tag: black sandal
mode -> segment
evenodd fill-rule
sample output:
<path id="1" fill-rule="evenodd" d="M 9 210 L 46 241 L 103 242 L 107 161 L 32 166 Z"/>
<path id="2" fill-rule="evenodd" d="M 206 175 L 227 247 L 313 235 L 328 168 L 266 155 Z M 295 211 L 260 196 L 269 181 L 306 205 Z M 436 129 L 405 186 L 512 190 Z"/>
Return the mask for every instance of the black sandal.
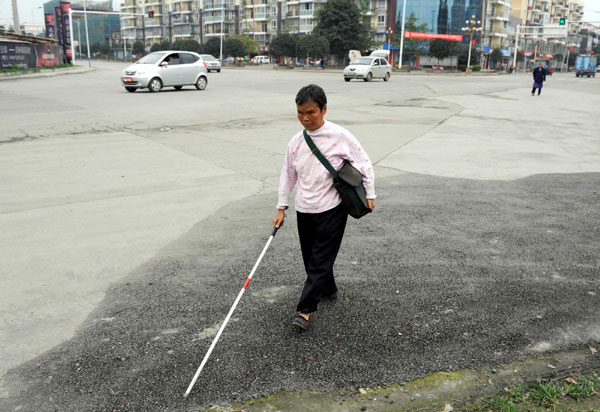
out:
<path id="1" fill-rule="evenodd" d="M 301 329 L 307 330 L 308 326 L 309 321 L 299 314 L 297 314 L 294 318 L 292 322 L 292 325 Z"/>

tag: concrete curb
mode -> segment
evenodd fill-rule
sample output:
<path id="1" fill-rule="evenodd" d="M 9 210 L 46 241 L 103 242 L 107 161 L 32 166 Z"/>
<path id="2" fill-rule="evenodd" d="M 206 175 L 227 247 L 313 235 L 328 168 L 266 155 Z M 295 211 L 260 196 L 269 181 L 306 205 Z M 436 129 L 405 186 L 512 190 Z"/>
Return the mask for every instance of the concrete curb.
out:
<path id="1" fill-rule="evenodd" d="M 49 69 L 42 70 L 29 73 L 0 73 L 0 81 L 5 80 L 10 80 L 25 79 L 36 78 L 53 77 L 63 75 L 76 74 L 80 74 L 89 72 L 95 70 L 95 67 L 90 67 L 75 66 L 71 67 L 59 68 L 53 70 Z"/>
<path id="2" fill-rule="evenodd" d="M 253 399 L 245 402 L 209 407 L 205 411 L 216 412 L 232 412 L 242 410 L 246 412 L 261 412 L 265 410 L 290 411 L 295 410 L 295 405 L 301 404 L 308 410 L 345 412 L 366 410 L 374 412 L 416 410 L 459 410 L 466 403 L 500 392 L 506 387 L 530 384 L 539 379 L 554 379 L 567 377 L 578 373 L 583 374 L 598 373 L 600 369 L 600 359 L 591 352 L 591 346 L 583 345 L 583 348 L 570 351 L 535 355 L 519 361 L 498 365 L 488 365 L 476 370 L 468 369 L 459 371 L 437 372 L 412 382 L 402 382 L 392 386 L 372 388 L 349 388 L 321 392 L 311 391 L 286 392 L 274 394 L 266 398 Z M 446 409 L 443 406 L 451 404 L 452 408 Z"/>

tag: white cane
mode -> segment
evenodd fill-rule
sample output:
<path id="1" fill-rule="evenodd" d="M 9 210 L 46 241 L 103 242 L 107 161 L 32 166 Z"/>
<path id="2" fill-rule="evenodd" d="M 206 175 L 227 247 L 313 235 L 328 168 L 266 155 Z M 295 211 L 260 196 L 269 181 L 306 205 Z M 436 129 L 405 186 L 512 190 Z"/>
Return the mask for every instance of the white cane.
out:
<path id="1" fill-rule="evenodd" d="M 221 335 L 224 329 L 231 317 L 236 307 L 249 284 L 256 270 L 268 248 L 274 237 L 278 229 L 276 226 L 273 231 L 252 270 L 245 282 L 234 303 L 226 317 L 213 341 L 200 365 L 193 378 L 184 395 L 184 398 L 187 398 L 205 365 Z"/>

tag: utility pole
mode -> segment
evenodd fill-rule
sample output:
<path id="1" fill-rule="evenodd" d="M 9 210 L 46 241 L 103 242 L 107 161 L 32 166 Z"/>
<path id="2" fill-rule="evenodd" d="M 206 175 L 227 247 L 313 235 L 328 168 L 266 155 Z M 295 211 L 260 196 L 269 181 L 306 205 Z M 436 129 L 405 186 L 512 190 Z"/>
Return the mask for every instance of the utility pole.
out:
<path id="1" fill-rule="evenodd" d="M 20 25 L 18 13 L 17 1 L 16 0 L 12 0 L 13 17 L 14 29 L 15 33 L 17 34 L 21 34 L 21 30 Z"/>
<path id="2" fill-rule="evenodd" d="M 171 12 L 168 11 L 168 20 L 169 38 L 169 42 L 172 43 L 172 16 Z"/>
<path id="3" fill-rule="evenodd" d="M 89 37 L 88 24 L 87 19 L 87 15 L 86 0 L 84 0 L 84 14 L 85 28 L 86 36 L 87 48 L 88 62 L 88 66 L 91 67 L 91 57 L 90 52 Z"/>
<path id="4" fill-rule="evenodd" d="M 401 71 L 402 68 L 403 58 L 403 46 L 404 40 L 405 20 L 406 4 L 406 0 L 404 0 L 403 3 L 402 19 L 401 30 L 400 50 L 399 51 L 399 63 L 398 67 Z"/>
<path id="5" fill-rule="evenodd" d="M 141 16 L 142 22 L 142 36 L 144 45 L 144 49 L 146 47 L 145 30 L 145 20 L 146 16 L 144 15 Z M 145 54 L 145 51 L 144 52 Z"/>
<path id="6" fill-rule="evenodd" d="M 220 59 L 222 65 L 223 59 L 223 27 L 225 16 L 224 1 L 222 4 L 223 6 L 222 11 L 221 22 L 220 48 Z"/>

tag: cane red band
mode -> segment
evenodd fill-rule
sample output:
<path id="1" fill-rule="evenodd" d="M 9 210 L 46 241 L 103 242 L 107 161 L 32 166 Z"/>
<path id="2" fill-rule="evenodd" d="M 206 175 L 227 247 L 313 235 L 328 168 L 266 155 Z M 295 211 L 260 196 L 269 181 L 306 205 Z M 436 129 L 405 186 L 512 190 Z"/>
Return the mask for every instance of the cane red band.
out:
<path id="1" fill-rule="evenodd" d="M 252 279 L 248 277 L 244 285 L 243 284 L 243 289 L 246 289 L 249 284 L 251 280 Z"/>

